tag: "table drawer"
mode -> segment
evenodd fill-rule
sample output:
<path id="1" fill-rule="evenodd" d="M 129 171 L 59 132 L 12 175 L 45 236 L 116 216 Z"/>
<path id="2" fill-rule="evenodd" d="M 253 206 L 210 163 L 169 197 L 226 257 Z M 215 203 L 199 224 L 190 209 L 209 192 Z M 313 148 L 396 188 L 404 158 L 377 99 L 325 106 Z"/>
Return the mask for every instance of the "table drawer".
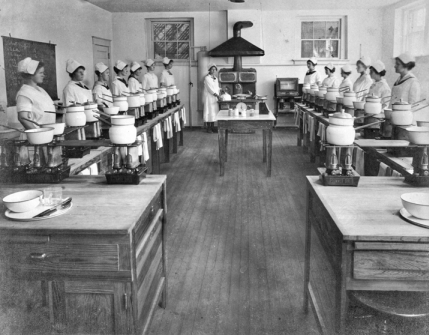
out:
<path id="1" fill-rule="evenodd" d="M 372 280 L 401 280 L 424 281 L 429 280 L 429 252 L 428 245 L 423 244 L 405 243 L 356 243 L 354 254 L 353 271 L 353 275 L 355 279 Z"/>
<path id="2" fill-rule="evenodd" d="M 63 244 L 45 243 L 47 244 L 6 244 L 0 251 L 1 262 L 6 262 L 16 269 L 27 271 L 39 271 L 43 272 L 68 270 L 75 271 L 118 271 L 119 261 L 119 246 L 114 244 L 92 245 L 83 245 L 75 244 L 71 245 Z"/>
<path id="3" fill-rule="evenodd" d="M 136 226 L 135 228 L 134 235 L 135 235 L 134 240 L 138 243 L 143 237 L 155 215 L 157 214 L 158 210 L 162 208 L 162 203 L 163 192 L 160 190 L 159 192 L 154 198 L 143 214 L 142 218 Z"/>

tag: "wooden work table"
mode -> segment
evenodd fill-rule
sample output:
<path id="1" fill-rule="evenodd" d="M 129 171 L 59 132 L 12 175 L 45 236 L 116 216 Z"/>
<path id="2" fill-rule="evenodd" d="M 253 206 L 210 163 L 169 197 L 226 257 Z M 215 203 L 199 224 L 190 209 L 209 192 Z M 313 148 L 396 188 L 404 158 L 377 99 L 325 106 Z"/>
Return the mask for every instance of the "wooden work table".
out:
<path id="1" fill-rule="evenodd" d="M 373 177 L 361 177 L 358 188 L 344 187 L 324 187 L 317 176 L 307 176 L 307 210 L 304 287 L 304 308 L 307 312 L 309 301 L 323 334 L 344 334 L 348 304 L 347 291 L 354 290 L 405 291 L 429 291 L 429 261 L 427 255 L 429 248 L 429 230 L 410 224 L 400 218 L 398 212 L 402 207 L 400 195 L 409 192 L 415 192 L 416 189 L 404 183 L 402 178 L 388 177 L 381 178 Z M 331 280 L 325 280 L 322 272 L 310 275 L 312 268 L 320 265 L 312 259 L 318 256 L 311 253 L 311 244 L 316 242 L 310 237 L 313 231 L 325 252 L 325 256 L 333 274 Z M 323 296 L 323 290 L 333 292 L 333 295 Z M 325 287 L 321 290 L 318 282 L 325 281 Z M 319 290 L 312 289 L 319 285 Z"/>
<path id="2" fill-rule="evenodd" d="M 64 329 L 69 333 L 98 333 L 103 329 L 108 334 L 141 334 L 147 331 L 153 313 L 162 295 L 162 307 L 166 305 L 165 246 L 164 228 L 167 218 L 165 175 L 149 175 L 138 185 L 107 185 L 104 176 L 72 176 L 60 184 L 63 188 L 63 197 L 72 196 L 74 205 L 69 212 L 52 219 L 29 222 L 14 222 L 2 215 L 0 219 L 0 261 L 3 268 L 9 268 L 20 279 L 42 281 L 43 301 L 49 305 L 52 323 L 56 329 Z M 41 189 L 53 185 L 7 184 L 0 188 L 0 197 L 22 190 Z M 97 313 L 99 318 L 92 318 Z"/>

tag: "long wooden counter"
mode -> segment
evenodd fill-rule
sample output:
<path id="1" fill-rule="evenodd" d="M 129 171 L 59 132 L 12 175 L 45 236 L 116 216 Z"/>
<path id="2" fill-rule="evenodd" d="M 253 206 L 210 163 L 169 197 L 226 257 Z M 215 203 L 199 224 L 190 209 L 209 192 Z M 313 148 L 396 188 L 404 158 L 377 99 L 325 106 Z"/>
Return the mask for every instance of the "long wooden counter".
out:
<path id="1" fill-rule="evenodd" d="M 403 291 L 429 291 L 429 264 L 427 254 L 429 247 L 429 229 L 416 226 L 406 222 L 397 213 L 402 207 L 400 196 L 405 193 L 417 191 L 411 186 L 404 184 L 402 178 L 388 177 L 361 177 L 358 188 L 343 187 L 324 187 L 317 176 L 307 176 L 307 208 L 304 295 L 304 309 L 308 312 L 308 303 L 310 302 L 323 334 L 344 334 L 348 303 L 347 291 L 354 290 Z M 311 237 L 313 231 L 318 238 L 318 242 L 322 245 L 325 255 L 311 253 L 311 244 L 316 242 Z"/>
<path id="2" fill-rule="evenodd" d="M 55 331 L 64 330 L 68 333 L 79 334 L 101 333 L 112 334 L 146 334 L 152 316 L 160 298 L 164 308 L 166 303 L 165 225 L 167 221 L 166 176 L 150 175 L 138 185 L 107 185 L 104 176 L 74 176 L 62 181 L 63 197 L 73 197 L 73 206 L 70 211 L 58 217 L 40 221 L 24 222 L 11 221 L 2 215 L 0 219 L 0 263 L 2 270 L 13 269 L 12 273 L 20 279 L 42 281 L 44 300 L 49 306 L 51 318 Z M 0 189 L 0 198 L 17 191 L 53 186 L 40 184 L 30 185 L 5 184 Z"/>

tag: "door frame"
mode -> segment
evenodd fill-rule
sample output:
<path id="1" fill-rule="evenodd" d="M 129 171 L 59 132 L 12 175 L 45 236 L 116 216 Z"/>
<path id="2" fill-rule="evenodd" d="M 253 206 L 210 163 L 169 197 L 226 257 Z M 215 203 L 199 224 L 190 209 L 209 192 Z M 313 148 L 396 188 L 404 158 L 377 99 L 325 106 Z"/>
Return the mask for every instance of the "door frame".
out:
<path id="1" fill-rule="evenodd" d="M 109 86 L 111 86 L 112 80 L 112 74 L 113 74 L 112 70 L 111 59 L 111 40 L 97 37 L 96 36 L 92 36 L 93 54 L 93 62 L 95 67 L 95 60 L 96 62 L 95 54 L 96 56 L 95 47 L 96 45 L 105 46 L 109 48 L 108 56 L 108 60 L 109 60 L 107 65 L 110 71 L 109 84 Z M 94 72 L 94 76 L 95 76 L 95 71 Z M 95 77 L 94 78 L 96 81 Z"/>

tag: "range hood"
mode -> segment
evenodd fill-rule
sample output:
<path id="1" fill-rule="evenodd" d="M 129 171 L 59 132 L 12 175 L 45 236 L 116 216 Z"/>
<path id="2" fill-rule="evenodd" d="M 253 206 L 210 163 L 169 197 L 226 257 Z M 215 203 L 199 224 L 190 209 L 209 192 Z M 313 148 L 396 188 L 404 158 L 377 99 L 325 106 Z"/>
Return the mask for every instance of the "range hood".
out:
<path id="1" fill-rule="evenodd" d="M 234 57 L 234 64 L 233 71 L 240 71 L 242 68 L 242 56 L 264 56 L 265 54 L 264 50 L 263 50 L 249 42 L 241 37 L 241 29 L 246 28 L 252 27 L 253 23 L 249 21 L 239 21 L 234 24 L 233 29 L 233 37 L 210 51 L 209 52 L 209 56 L 214 57 Z"/>

